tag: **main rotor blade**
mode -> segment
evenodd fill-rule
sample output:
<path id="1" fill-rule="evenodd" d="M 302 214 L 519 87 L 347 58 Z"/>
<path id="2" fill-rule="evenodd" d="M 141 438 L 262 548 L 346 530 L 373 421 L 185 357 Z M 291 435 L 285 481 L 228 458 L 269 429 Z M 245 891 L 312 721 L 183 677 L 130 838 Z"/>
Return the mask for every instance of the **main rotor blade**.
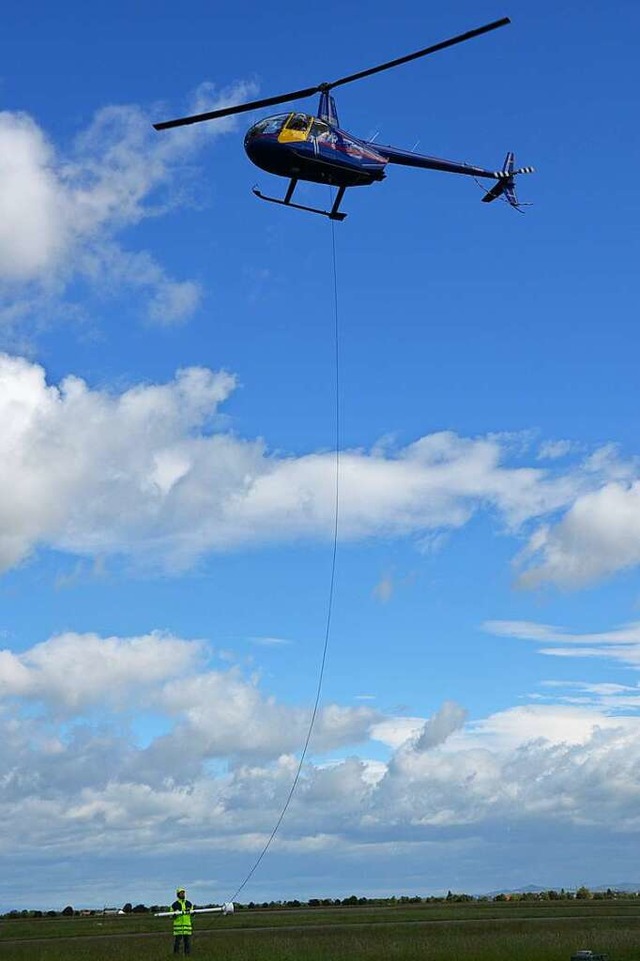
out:
<path id="1" fill-rule="evenodd" d="M 245 112 L 256 109 L 280 104 L 307 97 L 319 92 L 320 86 L 316 86 L 292 92 L 278 96 L 236 105 L 195 115 L 153 124 L 156 131 L 224 117 Z"/>
<path id="2" fill-rule="evenodd" d="M 510 18 L 506 17 L 418 51 L 374 67 L 348 76 L 323 86 L 326 89 L 331 89 L 400 65 L 463 42 L 511 23 Z"/>
<path id="3" fill-rule="evenodd" d="M 321 91 L 327 91 L 334 88 L 400 65 L 476 37 L 511 23 L 510 19 L 506 17 L 418 51 L 374 67 L 339 79 L 331 83 L 325 83 L 277 96 L 249 102 L 168 121 L 152 124 L 156 130 L 162 130 L 220 118 L 293 101 L 305 98 Z"/>

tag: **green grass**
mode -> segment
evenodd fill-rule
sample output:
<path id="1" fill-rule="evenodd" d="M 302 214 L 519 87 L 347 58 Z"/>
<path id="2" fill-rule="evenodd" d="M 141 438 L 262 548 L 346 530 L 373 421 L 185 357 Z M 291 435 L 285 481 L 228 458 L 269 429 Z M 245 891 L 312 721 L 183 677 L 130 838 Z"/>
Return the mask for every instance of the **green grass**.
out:
<path id="1" fill-rule="evenodd" d="M 230 961 L 450 961 L 569 961 L 576 949 L 587 948 L 608 954 L 611 961 L 640 961 L 640 906 L 633 902 L 551 902 L 530 904 L 408 905 L 385 907 L 326 908 L 238 913 L 232 917 L 204 916 L 197 918 L 192 957 Z M 122 918 L 10 920 L 0 924 L 0 958 L 18 961 L 148 961 L 172 956 L 171 919 L 155 919 L 142 915 Z"/>

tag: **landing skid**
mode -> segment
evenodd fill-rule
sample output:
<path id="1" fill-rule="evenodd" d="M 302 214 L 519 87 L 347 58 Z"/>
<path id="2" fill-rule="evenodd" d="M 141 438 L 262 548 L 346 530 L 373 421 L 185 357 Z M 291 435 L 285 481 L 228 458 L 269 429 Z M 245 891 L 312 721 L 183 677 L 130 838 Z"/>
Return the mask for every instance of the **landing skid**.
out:
<path id="1" fill-rule="evenodd" d="M 253 192 L 258 198 L 266 201 L 325 216 L 332 220 L 342 221 L 346 218 L 347 214 L 339 211 L 339 207 L 346 189 L 345 187 L 340 187 L 330 211 L 320 209 L 291 202 L 292 195 L 299 180 L 292 179 L 288 188 L 284 199 L 275 198 L 264 195 L 257 187 L 253 187 Z"/>

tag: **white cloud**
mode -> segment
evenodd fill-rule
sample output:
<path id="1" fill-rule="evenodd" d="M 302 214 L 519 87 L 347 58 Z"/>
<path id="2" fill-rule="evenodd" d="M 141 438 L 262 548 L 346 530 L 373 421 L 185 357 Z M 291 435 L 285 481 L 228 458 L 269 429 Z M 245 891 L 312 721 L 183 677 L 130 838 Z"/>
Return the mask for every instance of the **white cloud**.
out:
<path id="1" fill-rule="evenodd" d="M 408 741 L 418 736 L 425 722 L 423 718 L 411 717 L 393 716 L 382 719 L 373 726 L 371 732 L 372 738 L 396 750 Z"/>
<path id="2" fill-rule="evenodd" d="M 276 647 L 289 646 L 292 642 L 289 640 L 284 638 L 269 636 L 255 636 L 250 639 L 252 643 L 258 646 L 269 647 Z"/>
<path id="3" fill-rule="evenodd" d="M 258 687 L 256 679 L 248 683 L 238 670 L 212 672 L 168 683 L 157 699 L 156 707 L 168 715 L 180 719 L 174 731 L 157 742 L 156 749 L 173 757 L 178 757 L 188 751 L 194 751 L 201 757 L 224 757 L 241 754 L 266 757 L 293 752 L 303 744 L 308 730 L 311 714 L 308 708 L 292 708 L 279 705 L 272 699 L 265 699 Z M 349 708 L 328 705 L 320 710 L 314 726 L 312 748 L 320 752 L 359 741 L 366 737 L 371 726 L 377 718 L 377 712 L 365 707 Z"/>
<path id="4" fill-rule="evenodd" d="M 640 622 L 633 622 L 611 630 L 600 632 L 574 633 L 548 625 L 525 621 L 487 621 L 482 627 L 489 632 L 496 635 L 536 641 L 541 644 L 557 643 L 564 646 L 556 647 L 541 647 L 540 653 L 553 656 L 579 658 L 608 658 L 636 668 L 640 667 Z"/>
<path id="5" fill-rule="evenodd" d="M 467 716 L 466 710 L 454 702 L 446 701 L 434 715 L 426 720 L 422 718 L 394 716 L 384 718 L 373 725 L 371 729 L 371 737 L 390 747 L 395 751 L 406 750 L 417 752 L 429 750 L 443 743 L 456 731 L 463 727 Z"/>
<path id="6" fill-rule="evenodd" d="M 393 596 L 395 588 L 394 578 L 389 574 L 385 574 L 380 579 L 373 589 L 372 596 L 382 603 L 385 604 L 389 602 Z"/>
<path id="7" fill-rule="evenodd" d="M 452 701 L 446 701 L 434 715 L 426 721 L 421 731 L 412 743 L 412 749 L 417 752 L 427 751 L 443 743 L 456 731 L 464 726 L 468 713 L 464 708 Z"/>
<path id="8" fill-rule="evenodd" d="M 569 644 L 640 644 L 640 622 L 632 622 L 621 627 L 601 632 L 573 633 L 557 627 L 526 621 L 491 620 L 483 623 L 483 629 L 493 634 L 543 642 L 558 641 Z"/>
<path id="9" fill-rule="evenodd" d="M 4 296 L 0 301 L 0 320 L 7 327 L 19 328 L 41 303 L 44 296 L 60 296 L 71 279 L 81 276 L 110 296 L 125 288 L 142 291 L 147 297 L 147 312 L 150 319 L 164 324 L 181 322 L 197 308 L 201 294 L 199 286 L 191 280 L 174 280 L 147 251 L 125 251 L 115 240 L 119 232 L 184 202 L 187 166 L 204 146 L 234 127 L 234 118 L 160 134 L 152 129 L 152 114 L 134 105 L 102 107 L 68 150 L 61 151 L 31 117 L 22 113 L 0 112 L 0 280 L 4 282 Z M 256 91 L 252 84 L 240 83 L 233 88 L 217 91 L 209 84 L 202 84 L 190 99 L 188 110 L 195 112 L 242 100 Z M 177 186 L 177 173 L 182 174 L 180 191 Z"/>
<path id="10" fill-rule="evenodd" d="M 0 659 L 0 848 L 26 859 L 35 851 L 62 852 L 70 859 L 117 855 L 126 847 L 130 865 L 182 851 L 220 852 L 226 862 L 233 853 L 256 854 L 270 834 L 291 786 L 309 715 L 308 709 L 281 704 L 264 692 L 256 678 L 246 678 L 237 670 L 215 670 L 203 644 L 153 632 L 138 638 L 101 638 L 94 634 L 56 636 L 18 655 L 4 651 Z M 587 705 L 524 705 L 469 722 L 462 707 L 447 701 L 427 719 L 382 718 L 372 711 L 329 705 L 321 709 L 314 746 L 278 838 L 277 849 L 292 856 L 330 852 L 334 865 L 354 859 L 370 864 L 401 849 L 403 859 L 416 857 L 426 870 L 432 856 L 441 872 L 443 855 L 464 858 L 469 848 L 456 852 L 456 841 L 472 835 L 480 845 L 513 828 L 520 840 L 542 830 L 546 838 L 592 829 L 602 838 L 621 833 L 634 837 L 639 828 L 640 718 L 611 715 Z M 124 723 L 127 702 L 152 712 L 161 728 L 146 744 L 137 743 Z M 394 745 L 386 761 L 354 755 L 331 761 L 331 752 L 363 743 L 368 737 Z M 22 827 L 17 838 L 13 826 L 18 818 Z"/>
<path id="11" fill-rule="evenodd" d="M 537 456 L 537 460 L 555 460 L 566 456 L 580 450 L 580 445 L 573 441 L 567 440 L 549 440 L 540 444 Z"/>
<path id="12" fill-rule="evenodd" d="M 120 708 L 128 704 L 132 694 L 136 692 L 136 708 L 143 708 L 144 693 L 173 677 L 175 673 L 191 669 L 200 655 L 200 645 L 160 633 L 125 639 L 115 637 L 101 638 L 94 634 L 76 634 L 68 631 L 35 646 L 22 655 L 6 650 L 0 651 L 0 699 L 15 698 L 43 703 L 53 710 L 75 715 L 94 707 Z"/>
<path id="13" fill-rule="evenodd" d="M 594 825 L 605 831 L 615 822 L 617 831 L 636 830 L 640 825 L 635 806 L 640 796 L 640 781 L 637 776 L 639 718 L 614 718 L 592 709 L 561 706 L 547 707 L 538 705 L 511 709 L 466 726 L 461 732 L 451 734 L 441 746 L 422 751 L 414 740 L 403 743 L 389 763 L 387 773 L 379 783 L 369 812 L 380 831 L 384 831 L 384 817 L 418 839 L 418 828 L 451 829 L 472 826 L 477 833 L 489 832 L 496 823 L 532 830 L 539 819 L 544 818 L 548 834 L 553 824 Z M 386 837 L 394 835 L 394 829 L 387 826 Z"/>
<path id="14" fill-rule="evenodd" d="M 582 587 L 597 580 L 640 563 L 640 481 L 631 482 L 611 482 L 578 497 L 558 524 L 543 527 L 533 535 L 521 559 L 529 567 L 518 577 L 522 587 L 533 588 L 548 582 L 570 588 Z"/>
<path id="15" fill-rule="evenodd" d="M 541 687 L 550 691 L 547 699 L 556 702 L 594 707 L 612 714 L 621 710 L 634 712 L 640 710 L 640 683 L 634 686 L 612 683 L 604 683 L 580 681 L 552 681 L 543 681 Z M 544 699 L 545 695 L 540 693 L 539 700 Z"/>
<path id="16" fill-rule="evenodd" d="M 68 228 L 65 221 L 64 205 L 53 168 L 53 148 L 32 119 L 26 115 L 3 112 L 0 116 L 0 277 L 6 280 L 27 280 L 47 270 L 63 256 L 67 242 Z"/>
<path id="17" fill-rule="evenodd" d="M 502 711 L 468 725 L 464 731 L 451 737 L 446 748 L 454 754 L 459 750 L 481 747 L 495 753 L 507 755 L 530 744 L 542 742 L 548 745 L 584 745 L 590 742 L 597 733 L 602 730 L 617 731 L 622 727 L 632 732 L 638 729 L 640 719 L 630 718 L 609 717 L 605 712 L 584 706 L 579 706 L 527 704 Z"/>
<path id="18" fill-rule="evenodd" d="M 139 637 L 120 638 L 68 632 L 53 637 L 20 654 L 0 649 L 0 703 L 9 699 L 38 704 L 51 714 L 80 719 L 95 710 L 118 711 L 131 706 L 132 712 L 154 711 L 171 720 L 172 732 L 157 739 L 154 752 L 173 754 L 176 746 L 200 759 L 246 753 L 271 756 L 294 751 L 304 740 L 310 721 L 310 709 L 281 706 L 261 695 L 258 676 L 246 679 L 238 668 L 214 671 L 207 666 L 207 647 L 203 642 L 185 640 L 159 631 Z M 329 704 L 320 709 L 314 729 L 313 748 L 319 752 L 364 738 L 379 714 L 366 707 L 344 708 Z"/>
<path id="19" fill-rule="evenodd" d="M 333 529 L 336 467 L 333 453 L 310 453 L 296 457 L 269 454 L 263 441 L 242 439 L 216 429 L 217 410 L 236 386 L 234 375 L 194 367 L 180 372 L 166 385 L 141 384 L 119 393 L 92 389 L 78 377 L 68 376 L 58 386 L 48 385 L 42 367 L 20 358 L 0 354 L 0 567 L 6 569 L 25 559 L 40 544 L 88 557 L 119 554 L 171 569 L 183 569 L 208 552 L 232 549 L 244 545 L 330 537 Z M 585 499 L 584 486 L 599 486 L 610 463 L 606 458 L 599 468 L 577 466 L 562 474 L 508 465 L 509 447 L 503 448 L 496 437 L 470 439 L 444 431 L 424 437 L 400 451 L 342 451 L 340 462 L 340 538 L 415 536 L 416 540 L 463 526 L 478 510 L 490 510 L 515 534 L 525 521 Z"/>
<path id="20" fill-rule="evenodd" d="M 192 281 L 176 281 L 168 277 L 164 270 L 148 252 L 135 252 L 125 251 L 112 241 L 102 240 L 98 248 L 92 247 L 85 249 L 77 262 L 86 278 L 90 280 L 94 290 L 107 297 L 119 290 L 140 291 L 147 297 L 146 316 L 153 323 L 167 326 L 183 322 L 194 312 L 200 302 L 201 292 L 199 285 Z"/>
<path id="21" fill-rule="evenodd" d="M 244 460 L 252 461 L 252 449 L 224 438 L 191 438 L 192 431 L 206 429 L 218 405 L 234 387 L 234 378 L 223 372 L 216 374 L 195 367 L 181 372 L 170 385 L 136 387 L 116 396 L 100 391 L 91 391 L 83 381 L 69 376 L 57 389 L 46 385 L 42 368 L 20 359 L 0 354 L 0 567 L 6 568 L 21 561 L 39 541 L 79 553 L 98 554 L 105 550 L 128 550 L 136 539 L 171 537 L 174 509 L 172 493 L 185 475 L 191 474 L 204 446 L 214 471 L 201 470 L 200 484 L 211 484 L 218 476 L 218 496 L 223 498 L 229 483 L 228 459 L 233 461 L 232 475 L 235 480 Z M 153 516 L 165 505 L 165 524 L 158 528 Z M 197 513 L 198 504 L 190 503 L 191 517 Z M 178 543 L 185 530 L 174 533 Z M 162 551 L 162 543 L 156 543 L 155 549 Z"/>

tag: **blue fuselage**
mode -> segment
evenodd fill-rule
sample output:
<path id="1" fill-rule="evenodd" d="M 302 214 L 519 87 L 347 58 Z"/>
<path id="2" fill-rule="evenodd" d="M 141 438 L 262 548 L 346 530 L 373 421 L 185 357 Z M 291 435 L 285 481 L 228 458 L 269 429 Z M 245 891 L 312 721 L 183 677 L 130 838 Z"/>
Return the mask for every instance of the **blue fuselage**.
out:
<path id="1" fill-rule="evenodd" d="M 257 166 L 273 174 L 290 178 L 347 187 L 366 185 L 384 179 L 387 160 L 368 145 L 323 122 L 312 116 L 298 113 L 279 116 L 258 122 L 248 132 L 245 138 L 245 150 L 250 160 Z"/>

